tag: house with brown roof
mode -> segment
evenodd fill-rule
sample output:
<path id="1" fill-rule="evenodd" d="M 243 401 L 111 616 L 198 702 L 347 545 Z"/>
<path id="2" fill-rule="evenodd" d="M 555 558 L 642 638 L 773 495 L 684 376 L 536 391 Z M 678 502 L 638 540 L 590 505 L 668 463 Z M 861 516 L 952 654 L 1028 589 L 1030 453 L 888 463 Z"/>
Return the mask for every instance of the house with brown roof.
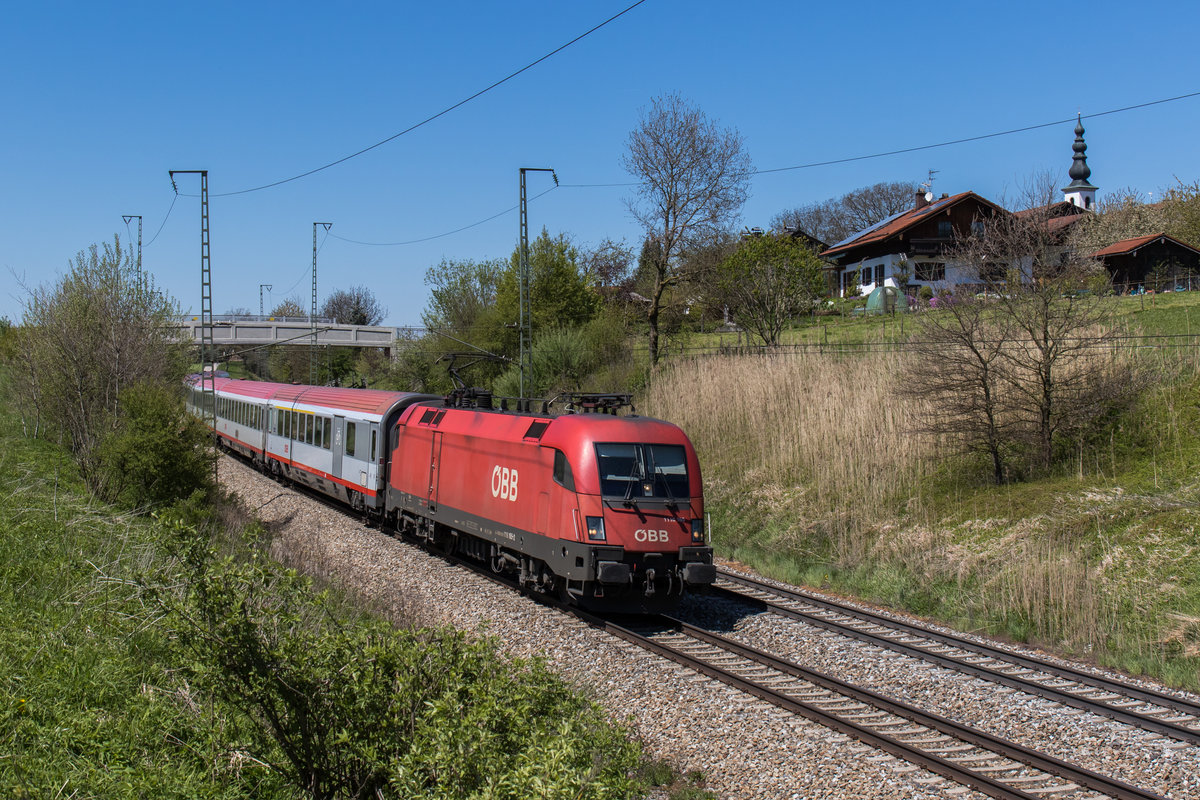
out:
<path id="1" fill-rule="evenodd" d="M 955 263 L 947 256 L 955 242 L 970 236 L 986 235 L 989 220 L 1010 212 L 970 191 L 950 196 L 944 194 L 935 201 L 930 193 L 917 192 L 913 208 L 892 216 L 834 245 L 820 254 L 830 263 L 830 288 L 842 297 L 854 286 L 866 294 L 880 286 L 916 287 L 927 285 L 936 289 L 982 282 L 974 270 Z M 1086 162 L 1086 144 L 1083 139 L 1084 129 L 1079 117 L 1074 132 L 1072 164 L 1068 172 L 1073 181 L 1062 189 L 1063 201 L 1015 213 L 1045 225 L 1061 250 L 1067 249 L 1069 229 L 1094 211 L 1096 187 L 1089 183 L 1091 171 Z M 1028 264 L 1021 270 L 1028 273 Z"/>
<path id="2" fill-rule="evenodd" d="M 1116 242 L 1093 253 L 1092 257 L 1104 263 L 1117 287 L 1132 289 L 1173 290 L 1179 281 L 1186 276 L 1200 273 L 1200 250 L 1162 232 Z"/>
<path id="3" fill-rule="evenodd" d="M 865 294 L 880 286 L 913 287 L 928 285 L 937 289 L 959 284 L 977 282 L 979 278 L 948 259 L 947 253 L 957 240 L 985 233 L 989 219 L 998 214 L 1008 214 L 1006 210 L 970 191 L 933 200 L 929 193 L 917 192 L 913 208 L 888 218 L 838 243 L 821 253 L 821 257 L 829 262 L 834 278 L 831 283 L 843 297 L 853 287 L 857 287 Z"/>

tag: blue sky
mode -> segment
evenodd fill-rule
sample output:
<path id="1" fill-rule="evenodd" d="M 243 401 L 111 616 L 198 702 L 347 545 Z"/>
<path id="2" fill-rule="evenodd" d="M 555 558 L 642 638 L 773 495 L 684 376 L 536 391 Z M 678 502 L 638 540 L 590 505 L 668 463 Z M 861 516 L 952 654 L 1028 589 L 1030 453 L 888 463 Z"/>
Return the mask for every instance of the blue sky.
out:
<path id="1" fill-rule="evenodd" d="M 122 214 L 144 215 L 145 267 L 187 308 L 199 310 L 199 199 L 174 195 L 167 174 L 170 169 L 209 169 L 214 309 L 259 308 L 259 284 L 273 284 L 268 303 L 292 297 L 309 304 L 313 221 L 334 223 L 318 257 L 319 293 L 366 284 L 387 308 L 390 325 L 418 324 L 428 293 L 424 273 L 439 260 L 508 257 L 519 235 L 516 210 L 455 235 L 406 246 L 367 246 L 344 241 L 399 242 L 438 235 L 484 219 L 517 204 L 519 167 L 554 167 L 564 184 L 625 183 L 620 158 L 641 111 L 655 95 L 677 91 L 722 124 L 738 128 L 757 169 L 772 169 L 923 145 L 1084 115 L 1200 91 L 1199 6 L 1180 2 L 928 4 L 849 2 L 823 4 L 652 0 L 500 87 L 410 134 L 315 175 L 262 191 L 219 197 L 305 172 L 367 147 L 469 96 L 622 10 L 634 0 L 557 2 L 316 3 L 26 3 L 7 6 L 0 44 L 0 315 L 19 320 L 26 286 L 52 281 L 80 249 L 126 232 Z M 934 150 L 756 176 L 742 221 L 764 226 L 775 213 L 882 180 L 923 180 L 936 168 L 935 193 L 972 190 L 998 202 L 1040 170 L 1053 170 L 1066 185 L 1074 124 L 1068 124 Z M 1093 181 L 1103 193 L 1126 186 L 1150 193 L 1199 178 L 1200 96 L 1085 121 Z M 624 206 L 629 187 L 561 188 L 530 203 L 530 228 L 566 233 L 582 247 L 609 237 L 636 242 L 640 233 Z M 530 175 L 530 195 L 552 186 L 549 176 Z M 180 193 L 198 192 L 198 178 L 182 176 Z"/>

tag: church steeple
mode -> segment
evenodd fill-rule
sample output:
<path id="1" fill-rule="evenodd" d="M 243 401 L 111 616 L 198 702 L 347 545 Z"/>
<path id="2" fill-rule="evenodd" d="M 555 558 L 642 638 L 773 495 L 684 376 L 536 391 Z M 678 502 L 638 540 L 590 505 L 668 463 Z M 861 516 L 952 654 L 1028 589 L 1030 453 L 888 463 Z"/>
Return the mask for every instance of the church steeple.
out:
<path id="1" fill-rule="evenodd" d="M 1088 182 L 1091 172 L 1086 161 L 1086 154 L 1087 146 L 1083 137 L 1085 130 L 1081 123 L 1081 114 L 1077 119 L 1077 124 L 1074 130 L 1075 138 L 1073 145 L 1073 161 L 1068 173 L 1073 180 L 1068 186 L 1062 189 L 1066 201 L 1085 209 L 1092 210 L 1094 205 L 1097 188 Z"/>

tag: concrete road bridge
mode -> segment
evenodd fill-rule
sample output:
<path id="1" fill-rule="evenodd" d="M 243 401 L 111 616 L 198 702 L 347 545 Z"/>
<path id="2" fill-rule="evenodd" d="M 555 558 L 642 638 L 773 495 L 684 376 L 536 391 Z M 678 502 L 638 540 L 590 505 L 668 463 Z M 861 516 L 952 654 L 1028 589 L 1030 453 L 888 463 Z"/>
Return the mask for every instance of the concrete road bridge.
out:
<path id="1" fill-rule="evenodd" d="M 312 324 L 307 317 L 269 317 L 213 315 L 213 345 L 251 348 L 256 346 L 284 344 L 307 345 L 311 334 Z M 391 356 L 398 338 L 407 338 L 421 329 L 401 327 L 349 325 L 326 319 L 317 319 L 317 345 L 350 347 L 379 348 Z M 189 315 L 180 320 L 180 327 L 190 339 L 199 344 L 201 325 L 200 315 Z"/>

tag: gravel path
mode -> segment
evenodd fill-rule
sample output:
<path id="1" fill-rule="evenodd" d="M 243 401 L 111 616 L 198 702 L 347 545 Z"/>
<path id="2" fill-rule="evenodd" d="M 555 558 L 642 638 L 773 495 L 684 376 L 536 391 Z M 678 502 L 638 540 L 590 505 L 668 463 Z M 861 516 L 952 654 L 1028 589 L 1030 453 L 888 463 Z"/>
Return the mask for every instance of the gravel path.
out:
<path id="1" fill-rule="evenodd" d="M 616 718 L 630 722 L 654 755 L 671 760 L 682 770 L 702 770 L 708 777 L 708 787 L 723 798 L 946 798 L 973 800 L 981 795 L 656 657 L 461 569 L 456 568 L 279 485 L 227 457 L 220 460 L 221 479 L 272 529 L 274 555 L 351 588 L 387 615 L 424 624 L 447 624 L 496 636 L 506 652 L 519 657 L 542 655 L 559 673 L 598 699 Z M 745 641 L 793 655 L 797 661 L 944 713 L 952 712 L 993 732 L 1073 758 L 1082 756 L 1130 781 L 1155 788 L 1173 798 L 1200 798 L 1200 748 L 1174 748 L 1177 744 L 1014 693 L 999 695 L 980 681 L 935 668 L 915 667 L 906 659 L 843 647 L 831 633 L 803 632 L 769 615 L 730 616 L 730 607 L 710 606 L 694 612 L 717 617 Z"/>

